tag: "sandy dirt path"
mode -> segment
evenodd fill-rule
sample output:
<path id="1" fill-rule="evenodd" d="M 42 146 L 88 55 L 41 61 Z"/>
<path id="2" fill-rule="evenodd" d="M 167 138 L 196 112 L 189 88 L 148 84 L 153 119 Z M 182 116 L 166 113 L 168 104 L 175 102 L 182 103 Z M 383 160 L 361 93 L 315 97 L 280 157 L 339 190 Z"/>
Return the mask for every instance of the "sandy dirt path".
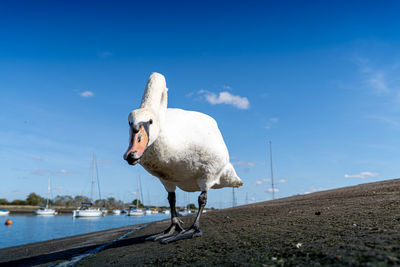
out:
<path id="1" fill-rule="evenodd" d="M 400 265 L 400 179 L 367 184 L 281 199 L 207 213 L 202 216 L 201 225 L 204 236 L 165 245 L 154 242 L 145 242 L 143 237 L 162 230 L 168 226 L 168 221 L 153 223 L 79 262 L 77 266 L 151 266 L 155 265 L 170 266 L 210 266 L 214 265 L 241 266 L 296 265 L 387 265 Z M 65 249 L 58 252 L 59 257 L 48 258 L 49 253 L 39 256 L 35 254 L 31 263 L 48 265 L 71 258 L 72 253 L 71 249 Z M 94 246 L 115 240 L 116 235 L 106 237 L 107 230 L 100 233 L 95 233 L 85 241 L 95 240 Z M 61 243 L 74 244 L 74 248 L 83 250 L 89 246 L 81 246 L 71 238 L 65 238 Z M 14 260 L 13 265 L 30 264 L 29 253 L 24 258 Z M 186 226 L 190 225 L 193 216 L 182 218 Z M 6 264 L 1 255 L 6 249 L 0 251 L 0 264 Z M 129 226 L 122 229 L 108 230 L 115 231 L 129 231 Z M 43 247 L 50 247 L 52 243 L 41 242 Z M 22 250 L 30 245 L 17 247 Z M 46 261 L 40 262 L 40 258 L 47 259 Z M 33 254 L 35 249 L 31 248 Z"/>

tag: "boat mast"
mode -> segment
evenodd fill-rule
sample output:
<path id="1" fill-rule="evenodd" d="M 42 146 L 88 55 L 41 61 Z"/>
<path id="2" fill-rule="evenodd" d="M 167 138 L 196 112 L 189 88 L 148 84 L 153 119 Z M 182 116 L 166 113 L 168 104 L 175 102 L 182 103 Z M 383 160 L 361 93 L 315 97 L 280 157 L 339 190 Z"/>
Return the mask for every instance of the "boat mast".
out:
<path id="1" fill-rule="evenodd" d="M 271 176 L 272 192 L 272 199 L 276 198 L 275 197 L 275 191 L 274 182 L 273 169 L 272 152 L 272 143 L 273 142 L 269 141 L 270 149 L 270 160 Z"/>
<path id="2" fill-rule="evenodd" d="M 46 208 L 48 208 L 50 193 L 50 176 L 48 179 L 48 191 L 47 195 Z"/>
<path id="3" fill-rule="evenodd" d="M 139 183 L 140 179 L 140 170 L 138 170 L 137 183 L 138 192 L 136 200 L 136 208 L 137 210 L 139 206 L 140 196 L 140 181 Z"/>
<path id="4" fill-rule="evenodd" d="M 95 154 L 93 154 L 92 172 L 92 177 L 91 188 L 91 192 L 90 199 L 93 204 L 93 199 L 94 183 L 94 179 L 95 163 Z"/>
<path id="5" fill-rule="evenodd" d="M 99 196 L 100 201 L 102 200 L 101 195 L 100 186 L 99 179 L 98 170 L 98 166 L 97 161 L 95 156 L 94 154 L 94 159 L 96 171 L 97 182 L 98 186 Z"/>
<path id="6" fill-rule="evenodd" d="M 143 193 L 141 179 L 140 172 L 139 175 L 139 179 L 140 193 L 142 205 L 144 206 L 144 202 Z"/>

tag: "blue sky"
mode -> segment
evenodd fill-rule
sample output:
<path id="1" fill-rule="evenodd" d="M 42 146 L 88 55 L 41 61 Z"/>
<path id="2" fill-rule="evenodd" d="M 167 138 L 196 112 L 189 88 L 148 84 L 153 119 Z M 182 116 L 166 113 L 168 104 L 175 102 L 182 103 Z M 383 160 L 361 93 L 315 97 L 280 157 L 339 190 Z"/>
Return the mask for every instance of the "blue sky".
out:
<path id="1" fill-rule="evenodd" d="M 400 163 L 400 21 L 398 17 L 399 3 L 395 1 L 245 1 L 186 1 L 170 3 L 153 1 L 149 3 L 110 1 L 2 1 L 0 5 L 0 161 L 1 178 L 0 198 L 23 199 L 32 191 L 46 196 L 48 176 L 52 176 L 53 194 L 90 194 L 90 166 L 93 152 L 98 156 L 102 196 L 111 196 L 128 201 L 135 197 L 137 171 L 141 172 L 145 202 L 158 205 L 167 205 L 166 193 L 160 182 L 138 167 L 131 167 L 121 158 L 128 145 L 127 113 L 138 107 L 148 76 L 155 71 L 165 74 L 169 91 L 169 106 L 204 112 L 217 120 L 238 174 L 246 184 L 235 192 L 239 203 L 267 200 L 271 198 L 268 141 L 273 140 L 274 172 L 280 197 L 399 177 Z M 208 207 L 228 207 L 232 201 L 232 188 L 210 191 Z M 184 201 L 197 202 L 197 193 L 185 194 L 178 190 L 178 205 Z"/>

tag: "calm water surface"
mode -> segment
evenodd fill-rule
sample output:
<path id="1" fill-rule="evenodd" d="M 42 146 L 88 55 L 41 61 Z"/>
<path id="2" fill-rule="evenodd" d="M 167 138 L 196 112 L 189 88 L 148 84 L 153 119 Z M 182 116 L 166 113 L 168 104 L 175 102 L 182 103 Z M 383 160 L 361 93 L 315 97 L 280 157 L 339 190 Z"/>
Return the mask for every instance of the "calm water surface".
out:
<path id="1" fill-rule="evenodd" d="M 15 246 L 25 244 L 70 236 L 114 228 L 143 223 L 161 220 L 170 218 L 170 215 L 160 214 L 156 214 L 138 217 L 121 215 L 117 216 L 109 215 L 103 217 L 83 218 L 74 218 L 70 215 L 45 216 L 15 215 L 11 214 L 8 216 L 0 216 L 0 248 Z M 11 219 L 13 223 L 10 227 L 4 224 L 7 219 Z"/>

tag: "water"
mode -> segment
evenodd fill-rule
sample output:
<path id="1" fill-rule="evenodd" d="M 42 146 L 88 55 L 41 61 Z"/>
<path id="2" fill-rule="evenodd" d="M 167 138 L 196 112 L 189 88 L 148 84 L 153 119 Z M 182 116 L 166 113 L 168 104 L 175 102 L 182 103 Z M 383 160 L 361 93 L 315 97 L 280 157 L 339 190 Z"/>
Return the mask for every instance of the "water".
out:
<path id="1" fill-rule="evenodd" d="M 37 242 L 92 232 L 126 226 L 161 220 L 170 218 L 170 215 L 160 214 L 154 214 L 140 217 L 120 215 L 118 216 L 108 215 L 104 217 L 79 218 L 75 218 L 70 215 L 44 216 L 26 215 L 15 215 L 11 214 L 8 216 L 0 216 L 0 249 L 2 248 Z M 12 220 L 13 224 L 9 226 L 4 225 L 6 219 Z"/>

